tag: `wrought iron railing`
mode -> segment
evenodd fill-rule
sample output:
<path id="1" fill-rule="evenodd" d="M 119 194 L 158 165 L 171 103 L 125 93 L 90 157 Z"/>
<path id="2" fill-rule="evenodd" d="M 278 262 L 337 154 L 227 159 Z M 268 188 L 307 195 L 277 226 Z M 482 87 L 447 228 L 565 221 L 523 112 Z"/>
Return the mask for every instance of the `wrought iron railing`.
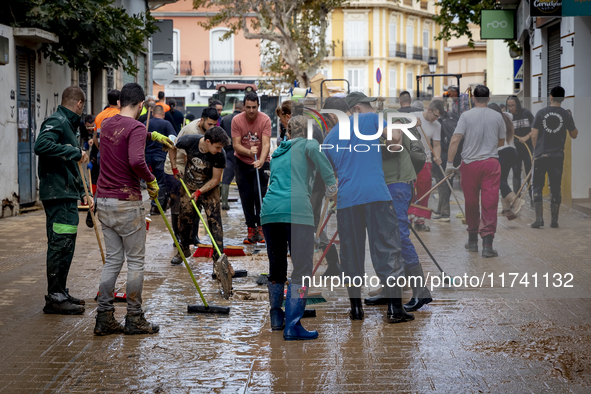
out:
<path id="1" fill-rule="evenodd" d="M 241 65 L 241 61 L 209 61 L 205 60 L 204 63 L 204 75 L 241 75 L 242 71 Z"/>

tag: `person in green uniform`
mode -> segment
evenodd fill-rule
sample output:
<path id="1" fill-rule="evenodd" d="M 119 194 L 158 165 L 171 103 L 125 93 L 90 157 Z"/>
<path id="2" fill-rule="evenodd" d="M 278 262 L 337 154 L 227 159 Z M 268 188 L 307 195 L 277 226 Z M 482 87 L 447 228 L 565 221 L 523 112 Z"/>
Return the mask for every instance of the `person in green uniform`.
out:
<path id="1" fill-rule="evenodd" d="M 325 196 L 331 199 L 337 192 L 336 180 L 330 162 L 320 150 L 318 141 L 306 138 L 308 117 L 300 115 L 292 117 L 288 124 L 287 135 L 290 140 L 282 142 L 273 154 L 270 166 L 271 171 L 269 188 L 264 198 L 261 213 L 261 222 L 266 241 L 269 260 L 268 283 L 271 325 L 273 330 L 280 330 L 284 328 L 283 336 L 285 340 L 310 340 L 318 337 L 318 331 L 306 331 L 300 322 L 305 309 L 307 290 L 303 278 L 312 276 L 314 244 L 314 218 L 310 198 L 316 172 L 319 172 L 327 187 Z M 289 247 L 293 269 L 286 297 L 284 314 L 281 308 L 283 302 L 284 286 L 287 279 L 287 263 L 288 245 Z"/>
<path id="2" fill-rule="evenodd" d="M 44 121 L 35 145 L 35 152 L 39 157 L 38 171 L 39 177 L 39 194 L 46 213 L 46 228 L 48 241 L 47 264 L 48 295 L 45 296 L 46 304 L 43 309 L 44 313 L 72 315 L 83 314 L 85 301 L 68 295 L 67 278 L 74 254 L 79 217 L 78 210 L 78 199 L 88 204 L 90 210 L 94 208 L 93 198 L 87 201 L 84 188 L 77 163 L 88 163 L 88 156 L 80 149 L 75 130 L 79 124 L 85 101 L 85 94 L 79 86 L 70 86 L 63 91 L 61 104 L 56 112 Z"/>

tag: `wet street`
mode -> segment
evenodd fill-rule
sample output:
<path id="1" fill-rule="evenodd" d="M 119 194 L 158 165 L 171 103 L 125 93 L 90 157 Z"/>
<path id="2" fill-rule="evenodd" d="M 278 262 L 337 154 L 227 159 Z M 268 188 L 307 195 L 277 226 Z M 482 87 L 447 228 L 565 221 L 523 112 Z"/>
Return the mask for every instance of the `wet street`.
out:
<path id="1" fill-rule="evenodd" d="M 264 248 L 257 252 L 252 246 L 246 248 L 248 256 L 230 258 L 235 269 L 248 269 L 248 277 L 233 280 L 235 294 L 229 301 L 220 297 L 220 285 L 212 279 L 212 260 L 191 257 L 190 264 L 210 303 L 231 306 L 231 315 L 188 315 L 187 305 L 201 302 L 185 267 L 169 264 L 176 250 L 161 218 L 153 214 L 147 238 L 146 268 L 143 298 L 147 318 L 161 326 L 158 335 L 94 337 L 93 332 L 97 305 L 94 299 L 98 289 L 102 265 L 94 231 L 85 225 L 86 212 L 81 210 L 76 252 L 69 277 L 70 294 L 86 299 L 86 314 L 79 316 L 44 315 L 42 311 L 46 289 L 45 264 L 46 242 L 44 212 L 40 210 L 0 221 L 0 393 L 86 392 L 157 393 L 379 392 L 504 393 L 590 393 L 591 387 L 591 266 L 590 217 L 562 206 L 559 229 L 549 229 L 549 204 L 545 204 L 547 225 L 543 230 L 530 229 L 534 214 L 527 201 L 517 220 L 510 222 L 500 216 L 495 245 L 500 257 L 489 259 L 465 251 L 466 229 L 455 215 L 459 210 L 453 202 L 451 223 L 429 223 L 431 231 L 420 235 L 447 274 L 469 279 L 458 286 L 435 287 L 433 293 L 434 301 L 416 313 L 413 322 L 389 325 L 384 320 L 386 306 L 365 307 L 365 321 L 350 322 L 347 313 L 349 303 L 344 289 L 322 291 L 327 302 L 314 305 L 319 316 L 303 320 L 304 327 L 320 332 L 318 340 L 288 342 L 270 328 L 266 287 L 254 283 L 260 272 L 268 272 L 268 262 Z M 226 245 L 241 245 L 246 230 L 239 201 L 230 203 L 232 210 L 223 212 Z M 441 274 L 413 235 L 414 242 L 426 273 Z M 116 318 L 124 320 L 125 303 L 116 303 Z M 117 283 L 117 290 L 125 292 L 125 267 Z M 373 273 L 368 251 L 366 263 L 368 275 Z M 329 237 L 337 226 L 334 218 L 329 225 Z M 201 229 L 201 242 L 208 238 Z M 231 196 L 238 196 L 233 186 Z"/>

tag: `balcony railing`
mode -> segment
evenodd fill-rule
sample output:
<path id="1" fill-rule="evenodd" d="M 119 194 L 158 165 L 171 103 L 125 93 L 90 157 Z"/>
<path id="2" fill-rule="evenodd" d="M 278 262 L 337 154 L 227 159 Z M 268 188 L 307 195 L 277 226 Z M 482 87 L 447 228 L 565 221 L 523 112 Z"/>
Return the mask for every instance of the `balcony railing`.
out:
<path id="1" fill-rule="evenodd" d="M 371 41 L 344 41 L 342 48 L 343 51 L 342 56 L 345 57 L 362 57 L 371 56 Z"/>
<path id="2" fill-rule="evenodd" d="M 175 75 L 193 75 L 193 72 L 192 65 L 191 61 L 184 61 L 180 60 L 182 61 L 175 61 L 173 65 L 175 69 Z"/>
<path id="3" fill-rule="evenodd" d="M 427 62 L 431 57 L 438 58 L 438 50 L 415 46 L 408 46 L 404 44 L 396 43 L 389 43 L 389 57 L 394 57 L 403 58 L 422 61 Z"/>
<path id="4" fill-rule="evenodd" d="M 406 58 L 406 45 L 405 45 L 398 43 L 390 43 L 389 46 L 389 57 L 393 57 Z"/>
<path id="5" fill-rule="evenodd" d="M 209 61 L 205 60 L 204 63 L 204 75 L 241 75 L 242 70 L 241 65 L 241 61 Z"/>

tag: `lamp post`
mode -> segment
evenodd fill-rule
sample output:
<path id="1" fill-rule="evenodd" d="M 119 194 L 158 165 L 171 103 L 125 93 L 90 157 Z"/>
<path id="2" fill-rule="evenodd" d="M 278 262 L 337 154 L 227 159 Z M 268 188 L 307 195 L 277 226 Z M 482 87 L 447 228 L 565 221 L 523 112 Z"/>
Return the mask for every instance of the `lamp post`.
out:
<path id="1" fill-rule="evenodd" d="M 427 63 L 428 63 L 429 72 L 432 74 L 433 74 L 436 72 L 437 68 L 437 62 L 438 64 L 437 58 L 433 57 L 430 57 Z M 432 77 L 432 82 L 431 84 L 433 92 L 433 98 L 434 96 L 434 77 Z"/>

